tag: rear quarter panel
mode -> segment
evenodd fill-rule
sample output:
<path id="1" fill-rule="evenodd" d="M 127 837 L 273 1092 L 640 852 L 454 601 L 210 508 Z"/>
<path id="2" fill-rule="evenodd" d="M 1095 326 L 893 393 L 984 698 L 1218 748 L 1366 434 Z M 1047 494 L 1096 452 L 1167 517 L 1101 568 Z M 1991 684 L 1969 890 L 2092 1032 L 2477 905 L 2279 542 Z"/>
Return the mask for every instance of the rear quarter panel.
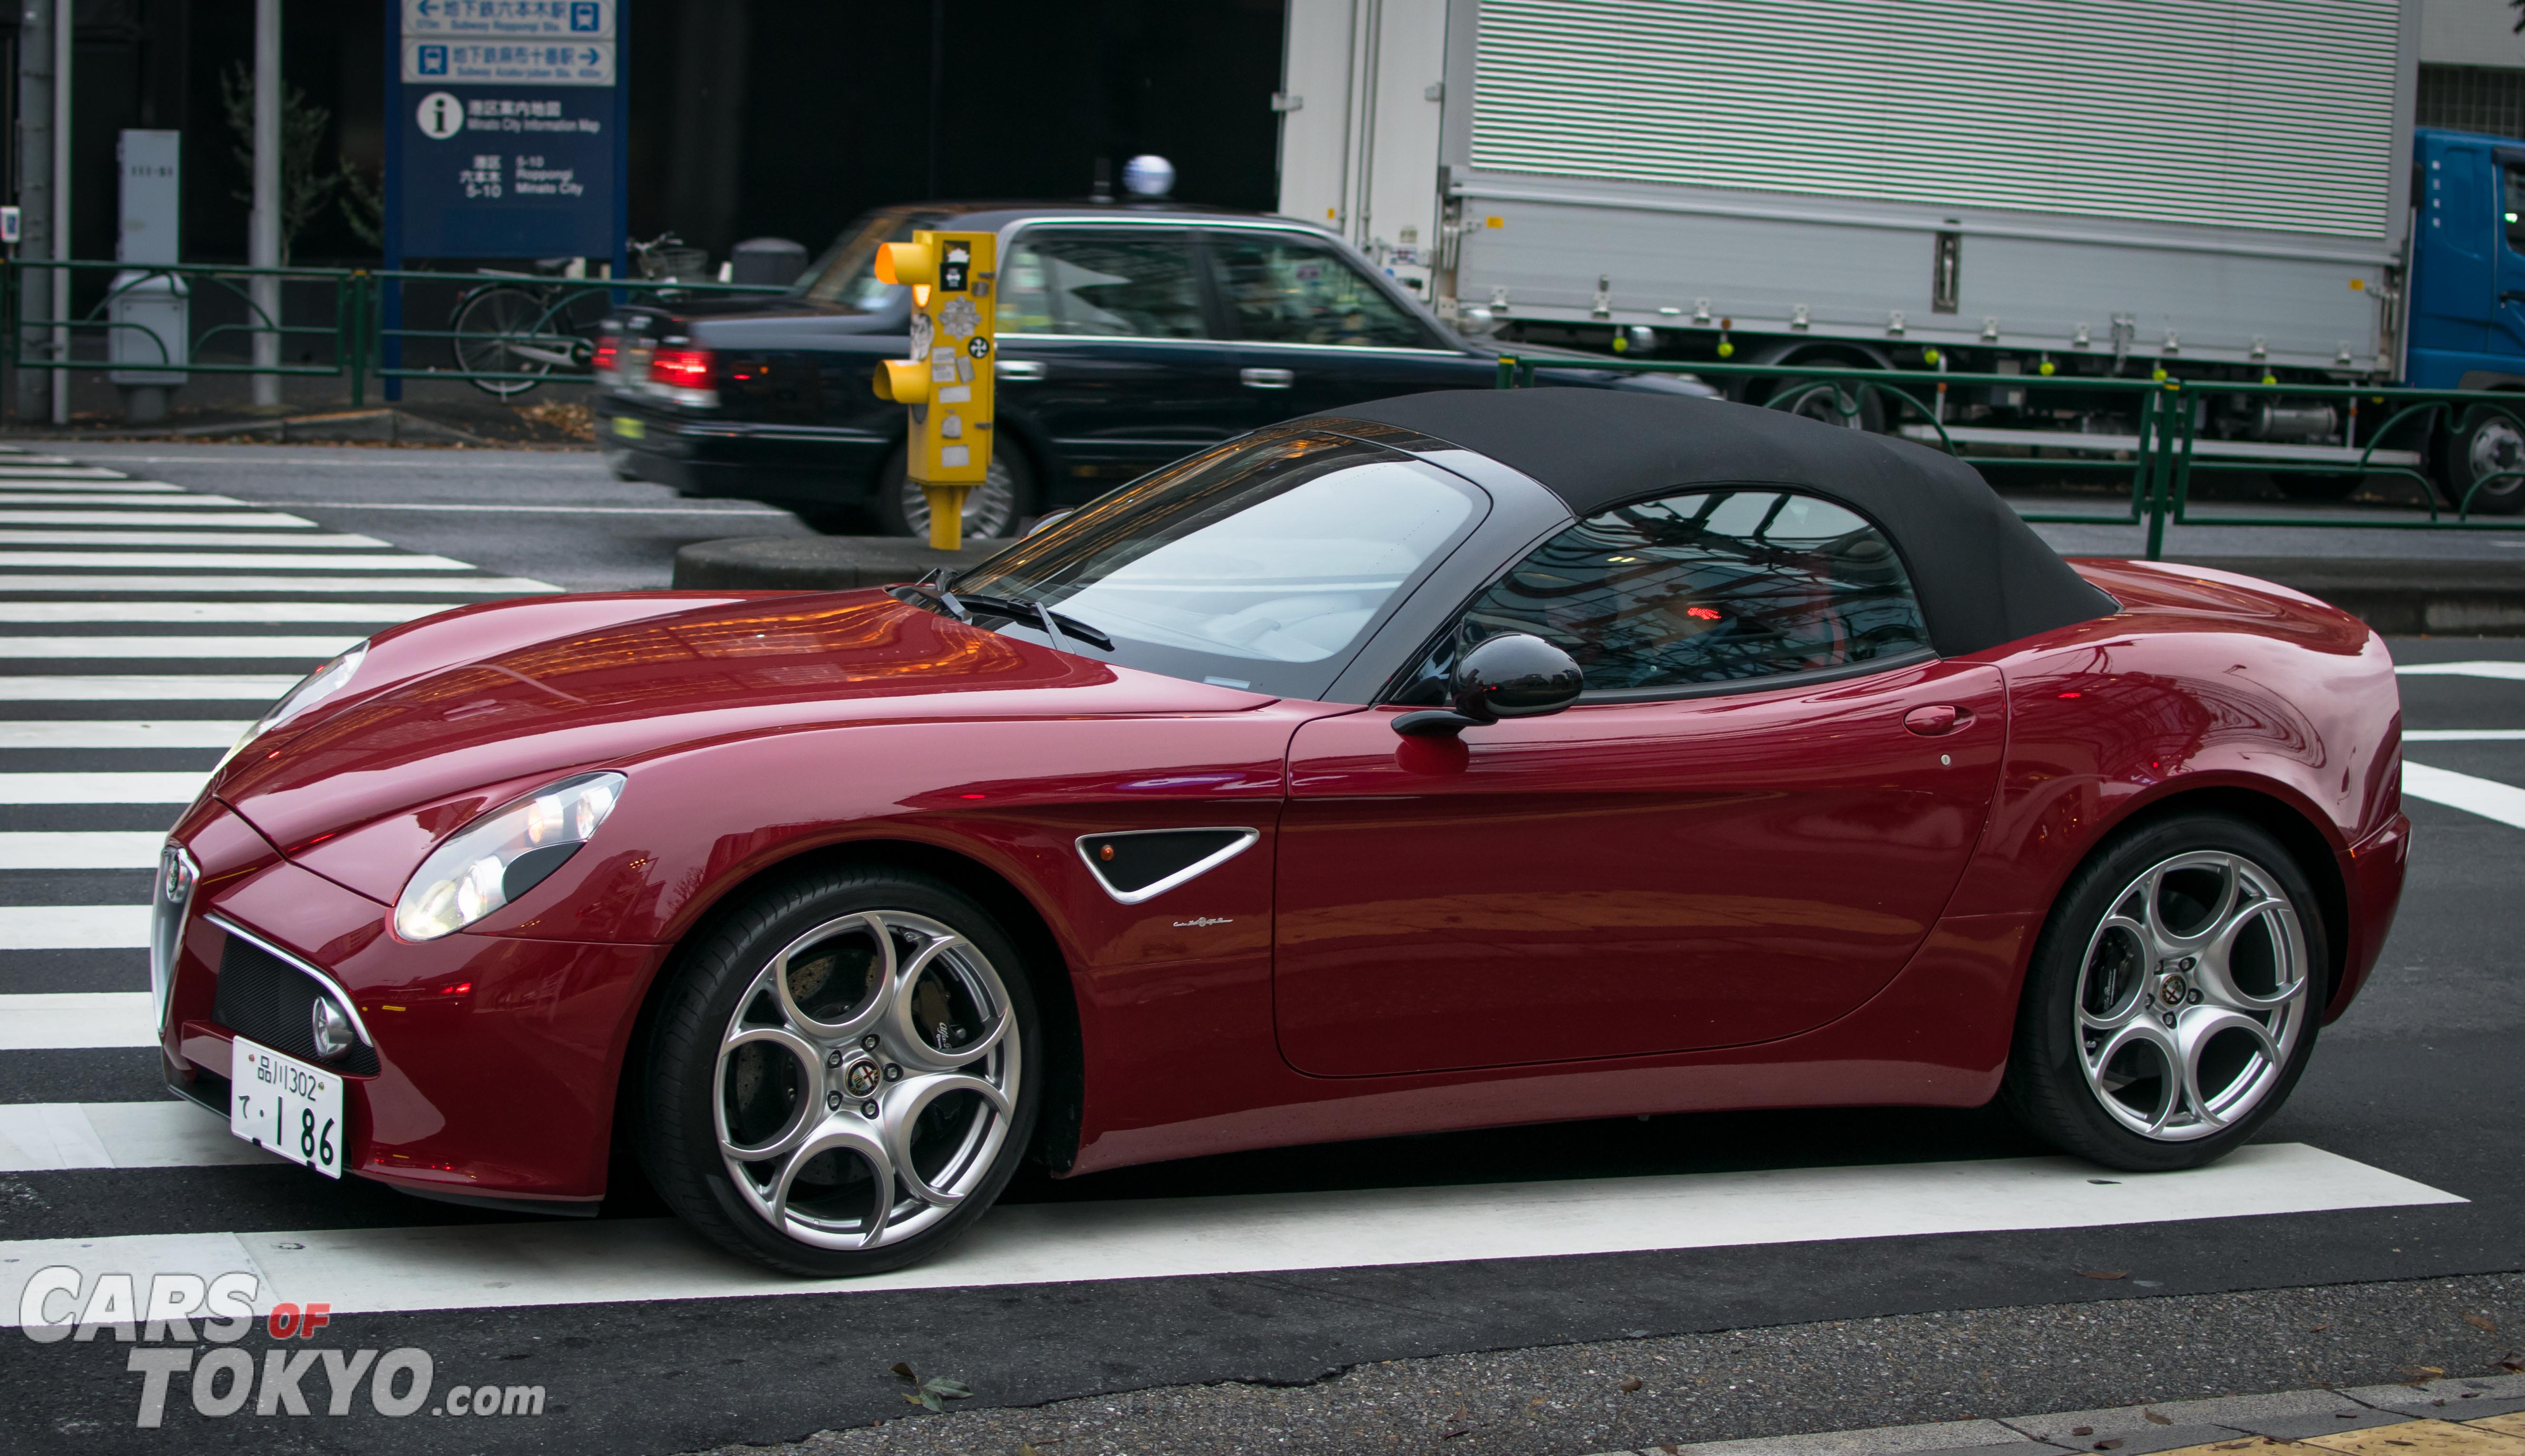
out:
<path id="1" fill-rule="evenodd" d="M 2393 666 L 2384 641 L 2361 622 L 2308 596 L 2233 574 L 2161 563 L 2081 560 L 2072 565 L 2122 604 L 2122 612 L 1987 653 L 2008 675 L 2010 739 L 1988 830 L 1950 915 L 2046 912 L 2071 873 L 2113 831 L 2158 806 L 2203 790 L 2255 793 L 2297 815 L 2321 840 L 2333 863 L 2306 866 L 2320 892 L 2335 897 L 2336 1015 L 2372 963 L 2392 914 L 2394 894 L 2352 889 L 2353 849 L 2393 836 L 2400 822 L 2401 709 Z M 2400 889 L 2398 838 L 2391 889 Z"/>

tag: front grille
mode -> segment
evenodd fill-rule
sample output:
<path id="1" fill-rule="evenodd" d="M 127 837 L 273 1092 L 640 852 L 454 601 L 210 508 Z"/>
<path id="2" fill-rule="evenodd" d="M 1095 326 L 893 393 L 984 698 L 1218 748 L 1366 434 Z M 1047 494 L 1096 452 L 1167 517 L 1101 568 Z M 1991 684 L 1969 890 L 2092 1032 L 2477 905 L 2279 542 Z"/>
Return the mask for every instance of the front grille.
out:
<path id="1" fill-rule="evenodd" d="M 347 1055 L 330 1063 L 318 1055 L 314 1042 L 312 1016 L 315 1003 L 323 994 L 315 979 L 266 949 L 236 934 L 227 934 L 220 968 L 214 1013 L 219 1023 L 240 1037 L 313 1064 L 335 1066 L 349 1075 L 375 1075 L 380 1069 L 374 1048 L 355 1039 Z"/>

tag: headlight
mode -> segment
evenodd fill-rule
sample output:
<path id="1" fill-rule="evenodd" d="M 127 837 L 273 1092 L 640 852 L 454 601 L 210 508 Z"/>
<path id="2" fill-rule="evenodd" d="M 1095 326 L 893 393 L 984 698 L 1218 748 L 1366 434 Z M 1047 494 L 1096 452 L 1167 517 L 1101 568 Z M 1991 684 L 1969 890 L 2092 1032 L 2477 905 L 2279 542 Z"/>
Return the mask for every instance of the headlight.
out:
<path id="1" fill-rule="evenodd" d="M 395 929 L 406 940 L 426 941 L 457 931 L 518 898 L 556 870 L 593 835 L 616 805 L 626 780 L 620 773 L 605 772 L 569 778 L 539 790 L 534 795 L 479 819 L 443 843 L 423 861 L 399 897 L 395 910 Z"/>
<path id="2" fill-rule="evenodd" d="M 342 690 L 349 684 L 365 657 L 370 643 L 363 641 L 320 667 L 291 689 L 246 730 L 222 759 L 219 767 L 223 767 L 249 743 L 272 728 Z"/>

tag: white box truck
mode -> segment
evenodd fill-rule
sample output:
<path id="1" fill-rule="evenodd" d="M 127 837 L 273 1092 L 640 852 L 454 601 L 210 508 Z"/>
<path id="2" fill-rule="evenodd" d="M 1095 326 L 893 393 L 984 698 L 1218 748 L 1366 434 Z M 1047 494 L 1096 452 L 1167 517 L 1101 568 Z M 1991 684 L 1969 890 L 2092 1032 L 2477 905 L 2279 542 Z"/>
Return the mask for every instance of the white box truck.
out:
<path id="1" fill-rule="evenodd" d="M 1281 211 L 1343 231 L 1466 332 L 1662 359 L 2082 376 L 2342 384 L 2402 378 L 2419 0 L 1290 0 L 1281 111 Z M 2354 459 L 2365 441 L 2337 400 L 2295 401 L 2199 394 L 2197 453 L 2266 460 L 2293 493 L 2346 493 L 2355 477 L 2285 474 Z M 2117 450 L 2136 444 L 2127 396 L 1987 386 L 1941 395 L 1934 406 L 1957 445 Z M 1928 423 L 1872 394 L 1857 423 L 1936 438 Z M 1738 378 L 1730 390 L 1758 399 L 1769 384 Z M 2417 450 L 2395 450 L 2376 461 L 2418 464 Z"/>

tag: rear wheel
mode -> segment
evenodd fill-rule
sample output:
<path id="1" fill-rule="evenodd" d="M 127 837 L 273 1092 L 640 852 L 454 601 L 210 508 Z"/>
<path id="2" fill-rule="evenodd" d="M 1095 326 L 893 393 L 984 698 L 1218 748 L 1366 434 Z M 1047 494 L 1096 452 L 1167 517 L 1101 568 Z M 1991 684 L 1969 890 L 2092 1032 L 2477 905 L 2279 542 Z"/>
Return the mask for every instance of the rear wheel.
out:
<path id="1" fill-rule="evenodd" d="M 2449 505 L 2463 505 L 2468 492 L 2470 514 L 2510 515 L 2525 509 L 2525 399 L 2516 408 L 2478 405 L 2465 412 L 2452 429 L 2442 434 L 2438 441 L 2438 476 Z"/>
<path id="2" fill-rule="evenodd" d="M 1033 481 L 1026 463 L 1013 446 L 994 448 L 985 481 L 965 494 L 963 532 L 966 540 L 1007 538 L 1015 534 L 1018 524 L 1032 511 Z M 903 536 L 926 536 L 930 521 L 926 493 L 907 476 L 905 451 L 898 449 L 885 464 L 870 509 L 882 533 Z"/>
<path id="3" fill-rule="evenodd" d="M 2030 966 L 2001 1100 L 2033 1132 L 2065 1151 L 2116 1169 L 2159 1171 L 2203 1166 L 2245 1141 L 2284 1102 L 2311 1054 L 2321 1009 L 2327 946 L 2312 887 L 2284 847 L 2255 825 L 2197 812 L 2169 817 L 2120 836 L 2071 878 L 2045 928 Z"/>
<path id="4" fill-rule="evenodd" d="M 956 1239 L 1003 1190 L 1030 1139 L 1038 1101 L 1036 1011 L 1014 944 L 980 907 L 946 883 L 916 876 L 862 869 L 810 876 L 765 891 L 693 950 L 659 1009 L 648 1056 L 640 1158 L 654 1184 L 681 1216 L 722 1247 L 789 1273 L 820 1278 L 870 1274 L 911 1264 Z"/>

